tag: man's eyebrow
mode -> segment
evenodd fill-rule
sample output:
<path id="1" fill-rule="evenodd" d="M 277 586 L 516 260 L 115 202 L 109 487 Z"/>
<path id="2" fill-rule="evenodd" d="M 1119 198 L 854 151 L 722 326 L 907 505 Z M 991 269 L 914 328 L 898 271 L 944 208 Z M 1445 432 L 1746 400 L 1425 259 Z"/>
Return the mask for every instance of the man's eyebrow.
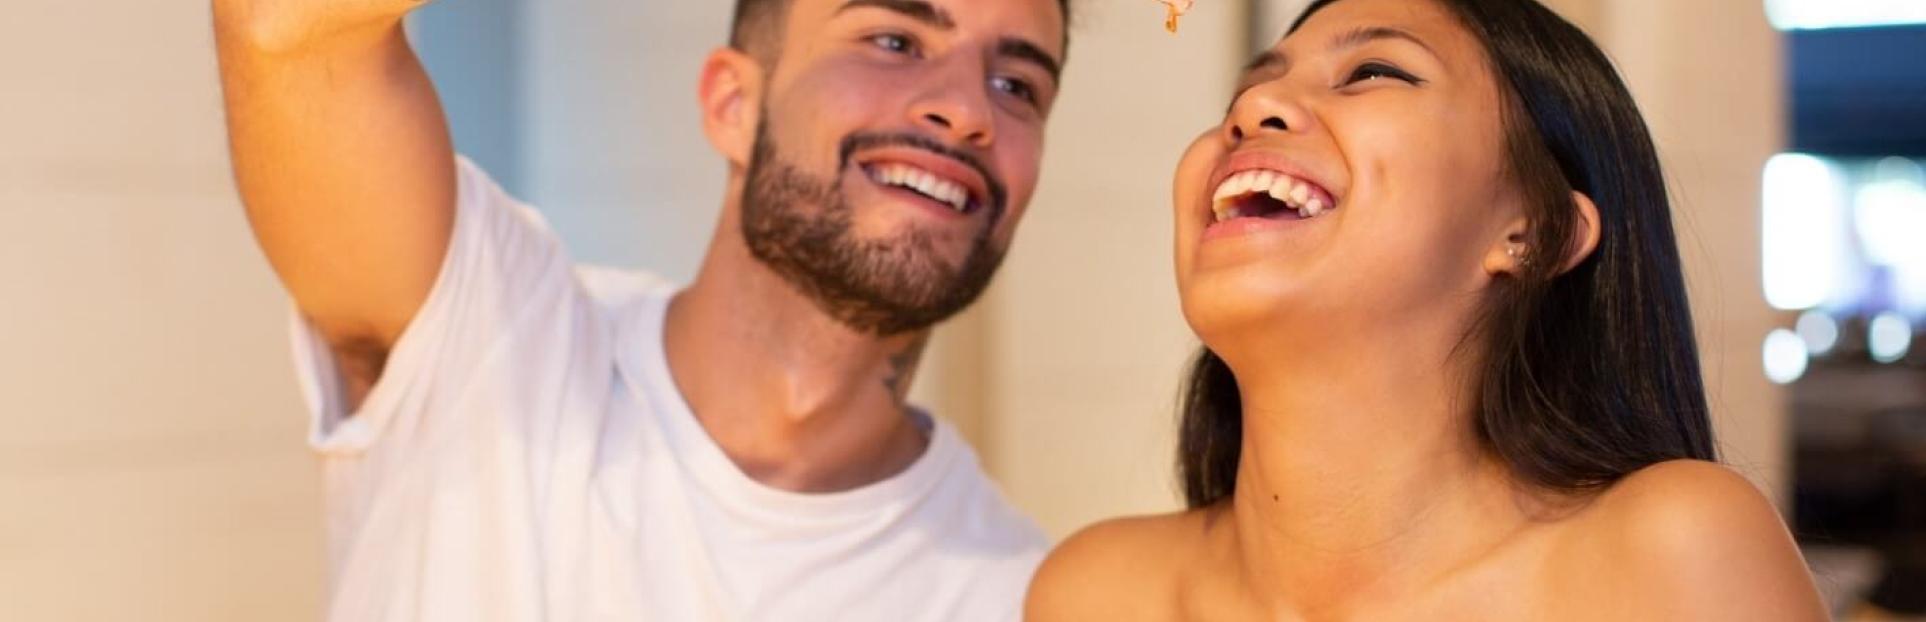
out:
<path id="1" fill-rule="evenodd" d="M 1028 61 L 1040 66 L 1049 74 L 1053 82 L 1060 81 L 1061 73 L 1061 63 L 1041 47 L 1030 41 L 1014 37 L 1001 39 L 998 43 L 997 48 L 998 55 Z"/>
<path id="2" fill-rule="evenodd" d="M 857 8 L 877 8 L 897 13 L 923 23 L 928 26 L 941 30 L 954 30 L 955 22 L 946 11 L 924 0 L 850 0 L 835 11 L 836 16 Z"/>

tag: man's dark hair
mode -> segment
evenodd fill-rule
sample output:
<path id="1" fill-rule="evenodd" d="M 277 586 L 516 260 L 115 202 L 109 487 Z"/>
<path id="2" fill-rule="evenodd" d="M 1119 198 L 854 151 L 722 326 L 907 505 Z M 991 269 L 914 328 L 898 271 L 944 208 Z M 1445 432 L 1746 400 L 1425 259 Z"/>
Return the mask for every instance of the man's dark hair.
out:
<path id="1" fill-rule="evenodd" d="M 773 60 L 778 54 L 784 22 L 788 6 L 792 0 L 736 0 L 729 45 L 734 48 L 747 53 L 766 62 Z M 1070 17 L 1070 0 L 1058 0 L 1064 17 L 1064 42 L 1067 48 Z"/>

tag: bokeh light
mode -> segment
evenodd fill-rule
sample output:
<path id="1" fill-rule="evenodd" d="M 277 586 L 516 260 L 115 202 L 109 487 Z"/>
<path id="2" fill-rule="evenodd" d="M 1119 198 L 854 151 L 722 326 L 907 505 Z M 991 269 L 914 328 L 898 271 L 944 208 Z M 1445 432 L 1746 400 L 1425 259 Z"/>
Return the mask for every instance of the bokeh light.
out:
<path id="1" fill-rule="evenodd" d="M 1827 313 L 1815 310 L 1804 313 L 1798 318 L 1795 330 L 1812 356 L 1823 356 L 1828 354 L 1837 346 L 1840 335 L 1839 323 Z"/>
<path id="2" fill-rule="evenodd" d="M 1919 0 L 1766 0 L 1766 10 L 1771 23 L 1780 30 L 1808 30 L 1926 23 L 1926 3 Z"/>
<path id="3" fill-rule="evenodd" d="M 1868 326 L 1868 347 L 1873 360 L 1883 363 L 1893 363 L 1905 358 L 1909 351 L 1912 338 L 1912 326 L 1906 318 L 1898 313 L 1888 312 L 1877 315 Z"/>
<path id="4" fill-rule="evenodd" d="M 1843 175 L 1826 161 L 1807 154 L 1780 154 L 1770 160 L 1765 169 L 1763 183 L 1762 243 L 1764 288 L 1767 301 L 1776 308 L 1787 310 L 1804 310 L 1819 306 L 1828 301 L 1850 267 L 1846 231 L 1845 189 Z"/>
<path id="5" fill-rule="evenodd" d="M 1809 354 L 1804 341 L 1792 331 L 1783 329 L 1776 329 L 1767 335 L 1763 350 L 1765 375 L 1772 381 L 1779 384 L 1788 384 L 1797 380 L 1804 375 L 1809 363 Z"/>

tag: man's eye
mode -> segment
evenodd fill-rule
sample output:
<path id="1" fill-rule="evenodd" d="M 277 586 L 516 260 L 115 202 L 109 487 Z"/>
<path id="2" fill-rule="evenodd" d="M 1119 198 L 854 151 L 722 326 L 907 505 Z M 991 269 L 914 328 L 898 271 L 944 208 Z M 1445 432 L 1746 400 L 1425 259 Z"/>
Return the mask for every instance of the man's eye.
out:
<path id="1" fill-rule="evenodd" d="M 1031 104 L 1039 103 L 1036 89 L 1023 80 L 1007 77 L 993 77 L 991 81 L 992 87 L 999 91 L 1015 96 Z"/>
<path id="2" fill-rule="evenodd" d="M 878 47 L 894 53 L 916 56 L 920 54 L 915 41 L 908 36 L 894 33 L 886 33 L 871 36 L 868 41 Z"/>
<path id="3" fill-rule="evenodd" d="M 1411 84 L 1421 84 L 1423 81 L 1400 69 L 1381 63 L 1372 62 L 1361 65 L 1343 82 L 1346 86 L 1383 78 L 1389 78 L 1399 80 Z"/>

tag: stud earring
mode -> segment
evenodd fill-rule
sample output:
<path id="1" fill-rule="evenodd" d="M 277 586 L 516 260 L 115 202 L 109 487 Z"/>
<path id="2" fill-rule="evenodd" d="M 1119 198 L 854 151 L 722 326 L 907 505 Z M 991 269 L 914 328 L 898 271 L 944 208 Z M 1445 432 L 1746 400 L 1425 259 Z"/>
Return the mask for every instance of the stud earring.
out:
<path id="1" fill-rule="evenodd" d="M 1520 267 L 1529 267 L 1531 264 L 1531 260 L 1527 253 L 1523 245 L 1511 245 L 1506 248 L 1507 255 L 1517 262 Z"/>

